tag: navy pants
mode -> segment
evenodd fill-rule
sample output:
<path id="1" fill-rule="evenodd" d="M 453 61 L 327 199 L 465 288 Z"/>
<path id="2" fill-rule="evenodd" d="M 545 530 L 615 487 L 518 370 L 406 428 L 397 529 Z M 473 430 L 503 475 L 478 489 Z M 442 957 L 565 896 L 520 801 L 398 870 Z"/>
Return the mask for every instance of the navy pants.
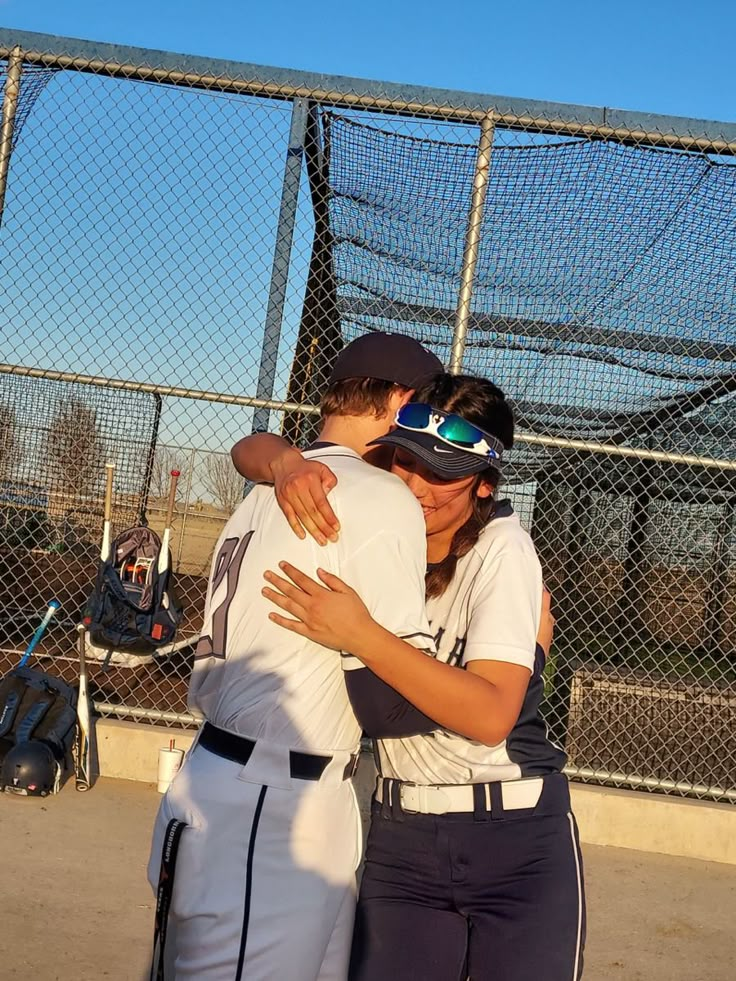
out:
<path id="1" fill-rule="evenodd" d="M 582 976 L 585 917 L 582 864 L 576 822 L 570 810 L 568 783 L 562 774 L 546 776 L 541 797 L 534 809 L 503 811 L 496 792 L 491 813 L 429 815 L 404 813 L 395 805 L 374 803 L 354 933 L 350 981 L 577 981 Z"/>

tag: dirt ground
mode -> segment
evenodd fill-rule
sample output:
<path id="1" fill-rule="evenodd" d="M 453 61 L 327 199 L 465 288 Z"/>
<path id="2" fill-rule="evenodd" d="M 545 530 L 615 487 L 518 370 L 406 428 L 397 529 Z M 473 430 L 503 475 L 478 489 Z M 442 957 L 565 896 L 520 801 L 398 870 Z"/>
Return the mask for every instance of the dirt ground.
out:
<path id="1" fill-rule="evenodd" d="M 152 932 L 153 898 L 145 880 L 149 835 L 159 798 L 151 785 L 101 779 L 89 794 L 78 794 L 69 783 L 57 798 L 41 800 L 0 796 L 0 825 L 3 845 L 2 880 L 6 901 L 0 938 L 0 975 L 4 980 L 34 978 L 45 981 L 146 981 Z M 585 979 L 591 981 L 727 981 L 733 977 L 733 911 L 736 907 L 736 867 L 591 846 L 584 849 L 589 921 Z"/>

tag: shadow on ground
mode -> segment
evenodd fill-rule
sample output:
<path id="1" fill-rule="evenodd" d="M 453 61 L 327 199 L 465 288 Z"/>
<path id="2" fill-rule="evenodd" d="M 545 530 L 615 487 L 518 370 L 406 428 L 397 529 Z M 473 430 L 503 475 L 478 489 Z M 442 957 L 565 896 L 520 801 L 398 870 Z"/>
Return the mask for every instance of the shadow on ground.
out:
<path id="1" fill-rule="evenodd" d="M 88 794 L 76 794 L 72 780 L 57 798 L 23 799 L 0 795 L 0 825 L 5 905 L 0 942 L 2 980 L 37 978 L 41 981 L 140 981 L 147 980 L 154 904 L 145 876 L 150 833 L 159 798 L 152 786 L 102 778 Z M 672 858 L 633 851 L 584 846 L 590 925 L 584 978 L 589 981 L 726 981 L 732 978 L 733 911 L 736 907 L 736 867 Z M 362 783 L 369 783 L 367 766 Z"/>

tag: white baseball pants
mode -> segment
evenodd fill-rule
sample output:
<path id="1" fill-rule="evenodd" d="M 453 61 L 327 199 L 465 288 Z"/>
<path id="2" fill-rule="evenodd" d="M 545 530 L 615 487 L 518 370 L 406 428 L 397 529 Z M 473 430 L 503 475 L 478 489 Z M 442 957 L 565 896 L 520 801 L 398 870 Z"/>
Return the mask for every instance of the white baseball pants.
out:
<path id="1" fill-rule="evenodd" d="M 350 755 L 337 753 L 318 781 L 296 780 L 289 775 L 288 751 L 259 742 L 246 766 L 222 758 L 195 744 L 162 801 L 154 830 L 148 877 L 155 892 L 158 884 L 163 842 L 168 823 L 175 818 L 185 822 L 177 856 L 166 949 L 167 981 L 346 981 L 355 907 L 356 877 L 362 849 L 360 816 L 351 780 L 342 777 Z"/>

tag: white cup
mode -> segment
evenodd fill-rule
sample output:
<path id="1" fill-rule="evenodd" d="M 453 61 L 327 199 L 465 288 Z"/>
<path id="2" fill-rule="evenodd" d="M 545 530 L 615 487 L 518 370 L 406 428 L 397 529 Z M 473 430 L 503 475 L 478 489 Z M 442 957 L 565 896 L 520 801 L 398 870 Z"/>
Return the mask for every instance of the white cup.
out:
<path id="1" fill-rule="evenodd" d="M 166 747 L 159 750 L 158 765 L 158 782 L 157 789 L 160 794 L 164 794 L 168 789 L 169 785 L 180 768 L 184 757 L 184 751 L 180 749 Z"/>

